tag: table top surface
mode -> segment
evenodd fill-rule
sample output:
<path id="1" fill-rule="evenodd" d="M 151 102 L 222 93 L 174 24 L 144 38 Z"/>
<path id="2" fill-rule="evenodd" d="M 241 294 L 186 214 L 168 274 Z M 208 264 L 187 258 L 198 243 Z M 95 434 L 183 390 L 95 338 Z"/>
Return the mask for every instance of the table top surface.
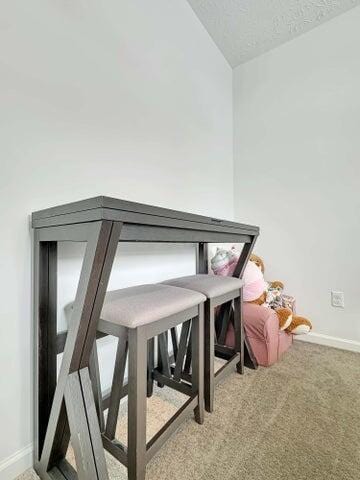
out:
<path id="1" fill-rule="evenodd" d="M 239 230 L 250 235 L 259 235 L 259 228 L 256 226 L 185 212 L 113 198 L 105 196 L 98 196 L 92 198 L 53 207 L 38 211 L 32 214 L 32 224 L 33 228 L 43 228 L 47 226 L 51 226 L 92 221 L 105 219 L 118 217 L 119 221 L 130 221 L 134 217 L 134 222 L 138 222 L 140 218 L 146 218 L 147 222 L 151 220 L 151 216 L 155 219 L 162 219 L 169 224 L 173 224 L 176 228 L 178 222 L 194 222 L 194 224 L 206 226 L 215 226 L 219 229 L 223 228 L 228 231 L 234 229 L 234 233 Z"/>

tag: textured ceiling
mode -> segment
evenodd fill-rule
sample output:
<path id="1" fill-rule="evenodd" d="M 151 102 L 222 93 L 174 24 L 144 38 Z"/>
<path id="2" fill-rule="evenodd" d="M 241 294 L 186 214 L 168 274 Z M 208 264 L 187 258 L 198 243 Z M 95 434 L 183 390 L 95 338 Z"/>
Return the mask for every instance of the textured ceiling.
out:
<path id="1" fill-rule="evenodd" d="M 360 0 L 188 0 L 193 9 L 231 65 L 234 67 L 257 56 L 330 19 L 360 4 Z"/>

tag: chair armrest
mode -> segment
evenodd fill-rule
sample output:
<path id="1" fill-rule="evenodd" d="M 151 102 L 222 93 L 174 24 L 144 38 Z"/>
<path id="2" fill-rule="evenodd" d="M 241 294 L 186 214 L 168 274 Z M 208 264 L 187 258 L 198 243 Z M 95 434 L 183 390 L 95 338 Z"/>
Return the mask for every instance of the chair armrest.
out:
<path id="1" fill-rule="evenodd" d="M 243 316 L 244 326 L 246 333 L 249 338 L 255 338 L 265 340 L 266 344 L 275 338 L 278 339 L 279 331 L 279 321 L 276 312 L 271 308 L 249 303 L 243 303 Z"/>

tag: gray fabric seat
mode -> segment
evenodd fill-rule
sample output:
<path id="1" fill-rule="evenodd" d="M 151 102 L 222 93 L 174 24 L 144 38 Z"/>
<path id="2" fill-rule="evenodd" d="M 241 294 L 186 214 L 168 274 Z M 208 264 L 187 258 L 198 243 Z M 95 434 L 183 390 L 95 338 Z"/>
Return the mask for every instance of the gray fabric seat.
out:
<path id="1" fill-rule="evenodd" d="M 188 276 L 167 280 L 161 284 L 165 285 L 169 285 L 195 291 L 204 294 L 208 298 L 213 298 L 230 292 L 239 289 L 243 286 L 243 281 L 237 278 L 203 274 L 196 275 Z"/>
<path id="2" fill-rule="evenodd" d="M 130 328 L 134 328 L 157 321 L 176 314 L 205 302 L 206 298 L 203 294 L 194 291 L 161 284 L 147 284 L 138 286 L 107 292 L 104 303 L 101 315 L 101 319 L 108 322 Z"/>

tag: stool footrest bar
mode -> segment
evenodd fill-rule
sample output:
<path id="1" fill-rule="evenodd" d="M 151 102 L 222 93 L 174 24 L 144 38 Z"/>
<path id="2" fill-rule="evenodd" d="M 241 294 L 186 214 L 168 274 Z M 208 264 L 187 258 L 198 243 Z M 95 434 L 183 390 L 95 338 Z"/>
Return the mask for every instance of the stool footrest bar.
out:
<path id="1" fill-rule="evenodd" d="M 146 463 L 148 463 L 153 456 L 158 452 L 163 445 L 172 435 L 180 426 L 189 414 L 189 412 L 195 409 L 198 404 L 198 397 L 197 395 L 188 400 L 177 412 L 154 436 L 147 444 Z"/>
<path id="2" fill-rule="evenodd" d="M 217 345 L 216 343 L 215 348 L 215 356 L 222 359 L 227 360 L 231 359 L 233 357 L 236 352 L 233 348 L 222 345 Z"/>
<path id="3" fill-rule="evenodd" d="M 193 392 L 192 391 L 192 386 L 182 381 L 177 381 L 162 374 L 157 370 L 155 369 L 153 372 L 153 376 L 154 380 L 175 390 L 183 394 L 190 396 L 192 396 Z"/>
<path id="4" fill-rule="evenodd" d="M 233 371 L 240 360 L 240 358 L 239 354 L 235 354 L 222 368 L 215 373 L 215 384 L 217 384 L 226 376 Z"/>
<path id="5" fill-rule="evenodd" d="M 128 466 L 127 450 L 125 446 L 116 440 L 112 440 L 108 439 L 104 433 L 102 436 L 103 445 L 106 450 L 121 463 L 126 467 Z"/>

